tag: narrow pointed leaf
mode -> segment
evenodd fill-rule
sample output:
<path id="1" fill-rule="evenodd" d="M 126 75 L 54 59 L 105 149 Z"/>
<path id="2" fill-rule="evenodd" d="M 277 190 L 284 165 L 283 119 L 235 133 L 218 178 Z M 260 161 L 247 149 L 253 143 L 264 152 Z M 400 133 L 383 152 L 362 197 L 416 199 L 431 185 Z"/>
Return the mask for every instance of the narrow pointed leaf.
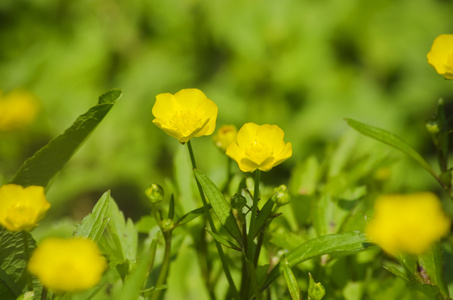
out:
<path id="1" fill-rule="evenodd" d="M 199 170 L 195 169 L 194 171 L 197 179 L 202 187 L 204 193 L 209 200 L 213 210 L 222 224 L 231 236 L 242 246 L 242 242 L 241 233 L 234 217 L 231 210 L 230 204 L 226 200 L 224 196 L 218 188 L 204 173 Z"/>
<path id="2" fill-rule="evenodd" d="M 232 241 L 231 241 L 226 238 L 222 237 L 222 236 L 211 231 L 207 229 L 205 230 L 218 242 L 226 247 L 240 251 L 242 251 L 241 250 L 240 246 L 239 246 Z"/>
<path id="3" fill-rule="evenodd" d="M 300 298 L 300 289 L 298 285 L 297 281 L 286 258 L 280 263 L 280 268 L 282 273 L 284 274 L 285 280 L 287 284 L 292 300 L 299 300 Z"/>
<path id="4" fill-rule="evenodd" d="M 94 207 L 91 213 L 84 218 L 79 226 L 75 231 L 74 236 L 78 236 L 91 239 L 97 242 L 102 235 L 110 219 L 109 218 L 110 191 L 105 192 Z"/>
<path id="5" fill-rule="evenodd" d="M 24 186 L 37 185 L 45 187 L 56 173 L 60 171 L 66 163 L 91 133 L 103 119 L 113 106 L 116 100 L 120 98 L 122 93 L 120 90 L 111 90 L 100 97 L 98 104 L 93 107 L 86 113 L 78 117 L 72 126 L 67 129 L 64 133 L 50 141 L 48 144 L 36 152 L 31 158 L 27 159 L 13 178 L 12 183 L 18 184 Z"/>
<path id="6" fill-rule="evenodd" d="M 431 167 L 421 155 L 401 138 L 385 130 L 362 123 L 351 119 L 345 119 L 349 126 L 350 126 L 362 134 L 391 146 L 404 153 L 410 156 L 429 172 L 435 176 L 435 174 Z"/>
<path id="7" fill-rule="evenodd" d="M 348 254 L 365 249 L 371 245 L 364 233 L 354 232 L 346 232 L 348 233 L 332 234 L 318 237 L 305 242 L 298 247 L 288 253 L 286 257 L 290 267 L 292 267 L 309 259 L 326 254 Z M 266 287 L 281 274 L 279 267 L 275 267 L 270 273 L 263 286 Z"/>
<path id="8" fill-rule="evenodd" d="M 273 206 L 274 206 L 274 202 L 270 199 L 269 199 L 260 211 L 257 217 L 255 227 L 255 232 L 253 233 L 253 237 L 256 237 L 259 232 L 263 227 L 266 223 L 266 222 L 271 215 Z"/>
<path id="9" fill-rule="evenodd" d="M 187 223 L 204 214 L 205 213 L 205 209 L 204 207 L 200 207 L 200 208 L 194 210 L 184 215 L 176 222 L 175 226 L 181 226 Z"/>
<path id="10" fill-rule="evenodd" d="M 428 276 L 430 280 L 430 284 L 438 287 L 444 299 L 449 299 L 450 297 L 447 285 L 444 277 L 443 268 L 443 263 L 442 254 L 439 243 L 435 243 L 427 252 L 419 256 L 419 262 L 421 266 L 425 269 Z"/>

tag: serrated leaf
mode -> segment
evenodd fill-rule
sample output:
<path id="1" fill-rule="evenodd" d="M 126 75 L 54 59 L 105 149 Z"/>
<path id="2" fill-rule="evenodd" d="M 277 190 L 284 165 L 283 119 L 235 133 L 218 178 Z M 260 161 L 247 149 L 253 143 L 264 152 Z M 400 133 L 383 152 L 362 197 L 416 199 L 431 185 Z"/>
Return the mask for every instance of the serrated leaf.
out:
<path id="1" fill-rule="evenodd" d="M 202 187 L 203 191 L 210 202 L 211 206 L 221 223 L 231 236 L 242 246 L 242 242 L 241 233 L 234 217 L 231 210 L 230 204 L 226 200 L 224 196 L 214 183 L 207 177 L 204 173 L 197 169 L 195 169 L 194 172 L 197 179 Z"/>
<path id="2" fill-rule="evenodd" d="M 302 262 L 312 258 L 326 254 L 347 254 L 359 251 L 365 249 L 371 245 L 364 233 L 354 232 L 349 232 L 345 233 L 333 234 L 323 236 L 306 241 L 298 247 L 288 253 L 286 257 L 291 268 Z M 267 286 L 280 275 L 280 269 L 276 266 L 271 272 L 264 283 L 264 287 Z"/>
<path id="3" fill-rule="evenodd" d="M 255 228 L 255 232 L 253 233 L 253 237 L 255 238 L 259 232 L 266 223 L 266 222 L 271 215 L 273 206 L 274 206 L 274 202 L 270 199 L 269 199 L 260 211 L 256 219 Z"/>
<path id="4" fill-rule="evenodd" d="M 215 233 L 207 229 L 205 230 L 218 242 L 224 246 L 235 250 L 242 251 L 239 245 L 235 244 L 234 242 L 227 239 L 218 234 Z"/>
<path id="5" fill-rule="evenodd" d="M 429 250 L 419 256 L 419 262 L 426 272 L 429 277 L 431 285 L 437 286 L 444 299 L 449 299 L 450 297 L 447 285 L 444 277 L 443 270 L 443 264 L 442 253 L 440 248 L 440 244 L 436 241 Z"/>
<path id="6" fill-rule="evenodd" d="M 369 137 L 379 141 L 393 147 L 398 150 L 406 154 L 415 160 L 424 168 L 435 177 L 437 178 L 435 173 L 431 167 L 421 155 L 401 138 L 385 130 L 362 123 L 351 119 L 345 119 L 349 126 L 356 130 L 362 134 Z"/>
<path id="7" fill-rule="evenodd" d="M 291 297 L 294 300 L 299 300 L 300 298 L 300 289 L 299 287 L 296 279 L 287 260 L 288 259 L 283 259 L 283 260 L 280 264 L 280 270 L 284 275 L 285 280 L 287 284 Z"/>
<path id="8" fill-rule="evenodd" d="M 102 235 L 109 222 L 109 211 L 110 195 L 110 191 L 105 192 L 94 207 L 91 213 L 84 218 L 79 226 L 75 231 L 74 236 L 78 236 L 91 239 L 97 242 Z"/>
<path id="9" fill-rule="evenodd" d="M 27 234 L 29 253 L 36 247 L 36 243 L 32 237 L 28 232 L 23 232 L 15 233 L 7 231 L 4 227 L 0 227 L 0 294 L 2 300 L 16 299 L 21 293 L 27 282 L 27 277 L 26 268 L 27 258 L 24 249 L 24 234 Z"/>
<path id="10" fill-rule="evenodd" d="M 80 146 L 103 119 L 110 110 L 117 99 L 119 99 L 122 93 L 120 90 L 113 90 L 101 95 L 98 104 L 94 106 L 86 113 L 78 117 L 72 126 L 67 129 L 64 133 L 50 141 L 48 144 L 36 152 L 31 158 L 27 159 L 18 171 L 11 182 L 23 186 L 37 185 L 45 187 L 56 173 L 59 172 Z"/>

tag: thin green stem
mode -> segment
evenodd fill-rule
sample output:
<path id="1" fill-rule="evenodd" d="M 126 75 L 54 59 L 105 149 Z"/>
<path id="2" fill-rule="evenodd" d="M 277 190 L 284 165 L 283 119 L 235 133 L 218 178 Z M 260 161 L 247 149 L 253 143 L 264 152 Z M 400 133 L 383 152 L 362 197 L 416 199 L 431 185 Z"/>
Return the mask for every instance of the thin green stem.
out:
<path id="1" fill-rule="evenodd" d="M 25 260 L 28 262 L 30 258 L 29 243 L 28 236 L 28 232 L 24 231 L 22 231 L 22 235 L 24 244 L 24 248 Z M 27 287 L 29 291 L 33 291 L 33 280 L 31 276 L 27 273 Z"/>
<path id="2" fill-rule="evenodd" d="M 235 298 L 239 299 L 239 293 L 233 280 L 230 272 L 227 259 L 219 242 L 214 240 L 219 256 L 220 257 L 225 275 L 233 292 Z M 195 178 L 201 199 L 203 203 L 205 210 L 205 214 L 209 224 L 212 232 L 217 233 L 213 220 L 210 214 L 208 205 L 203 191 L 199 181 Z M 197 169 L 196 163 L 193 151 L 190 140 L 187 143 L 190 156 L 193 169 Z"/>
<path id="3" fill-rule="evenodd" d="M 43 287 L 43 288 L 40 299 L 42 300 L 46 300 L 47 298 L 48 291 L 46 287 Z"/>
<path id="4" fill-rule="evenodd" d="M 159 276 L 156 285 L 157 290 L 156 290 L 151 299 L 155 300 L 159 299 L 159 297 L 162 291 L 160 288 L 165 282 L 167 275 L 169 267 L 171 256 L 171 244 L 172 238 L 171 231 L 167 232 L 164 232 L 165 246 L 164 256 Z"/>

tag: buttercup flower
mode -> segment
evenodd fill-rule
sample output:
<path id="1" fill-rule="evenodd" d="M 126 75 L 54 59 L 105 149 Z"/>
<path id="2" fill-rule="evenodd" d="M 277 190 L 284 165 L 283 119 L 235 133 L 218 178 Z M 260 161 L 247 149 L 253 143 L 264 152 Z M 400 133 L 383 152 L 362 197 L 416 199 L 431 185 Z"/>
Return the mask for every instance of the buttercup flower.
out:
<path id="1" fill-rule="evenodd" d="M 186 143 L 193 137 L 198 137 L 212 134 L 215 128 L 218 109 L 216 104 L 212 100 L 208 99 L 204 93 L 197 89 L 183 89 L 173 95 L 169 93 L 163 93 L 156 96 L 156 101 L 153 107 L 152 112 L 155 117 L 153 123 L 171 136 L 177 138 L 182 143 Z"/>
<path id="2" fill-rule="evenodd" d="M 225 151 L 230 144 L 234 141 L 236 140 L 237 132 L 237 128 L 233 125 L 223 125 L 217 132 L 213 137 L 213 140 L 216 146 L 224 151 Z"/>
<path id="3" fill-rule="evenodd" d="M 278 126 L 265 124 L 260 126 L 253 123 L 246 123 L 239 131 L 237 135 L 236 141 L 232 143 L 227 147 L 226 154 L 237 162 L 241 171 L 246 172 L 252 172 L 258 169 L 262 171 L 268 171 L 292 156 L 292 143 L 284 143 L 284 133 Z"/>
<path id="4" fill-rule="evenodd" d="M 74 292 L 86 290 L 96 285 L 100 280 L 104 271 L 107 266 L 106 260 L 101 254 L 99 249 L 94 241 L 88 239 L 80 238 L 65 239 L 57 238 L 47 238 L 38 246 L 32 254 L 28 263 L 28 269 L 31 274 L 36 275 L 42 284 L 46 287 L 57 292 Z"/>
<path id="5" fill-rule="evenodd" d="M 435 39 L 433 43 L 430 51 L 427 55 L 428 61 L 429 64 L 434 67 L 437 72 L 438 73 L 444 76 L 445 79 L 453 79 L 453 34 L 442 34 Z"/>
<path id="6" fill-rule="evenodd" d="M 381 196 L 376 200 L 374 217 L 367 226 L 366 231 L 369 239 L 379 245 L 383 250 L 392 255 L 396 255 L 399 253 L 420 254 L 426 251 L 433 242 L 445 235 L 448 234 L 451 221 L 445 214 L 442 209 L 439 199 L 432 193 L 425 192 L 405 195 L 385 195 Z"/>
<path id="7" fill-rule="evenodd" d="M 37 102 L 33 95 L 25 91 L 17 90 L 3 96 L 0 95 L 0 131 L 8 131 L 16 129 L 21 128 L 31 123 L 35 118 L 39 109 Z"/>
<path id="8" fill-rule="evenodd" d="M 31 186 L 24 188 L 22 186 L 14 184 L 7 184 L 0 187 L 0 224 L 10 231 L 21 231 L 23 230 L 30 231 L 38 225 L 38 223 L 45 215 L 50 206 L 45 197 L 44 192 L 44 188 L 41 186 Z"/>

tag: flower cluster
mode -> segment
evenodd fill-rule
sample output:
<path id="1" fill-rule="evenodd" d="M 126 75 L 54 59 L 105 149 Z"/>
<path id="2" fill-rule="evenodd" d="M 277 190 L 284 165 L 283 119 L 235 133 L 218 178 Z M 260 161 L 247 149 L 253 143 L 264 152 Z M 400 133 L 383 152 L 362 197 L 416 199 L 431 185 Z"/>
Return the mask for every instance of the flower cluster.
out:
<path id="1" fill-rule="evenodd" d="M 23 230 L 30 231 L 38 225 L 38 223 L 45 215 L 50 206 L 45 197 L 43 186 L 30 186 L 25 188 L 19 185 L 13 184 L 7 184 L 0 187 L 0 224 L 10 231 L 14 232 Z"/>
<path id="2" fill-rule="evenodd" d="M 367 227 L 367 236 L 389 254 L 394 255 L 401 253 L 420 254 L 426 251 L 432 243 L 448 233 L 450 228 L 450 220 L 444 213 L 439 200 L 433 193 L 415 193 L 417 194 L 399 195 L 383 195 L 376 200 L 374 217 Z"/>
<path id="3" fill-rule="evenodd" d="M 28 264 L 28 269 L 30 273 L 36 275 L 43 285 L 52 290 L 58 292 L 75 292 L 88 289 L 96 285 L 100 280 L 103 273 L 107 266 L 106 259 L 102 256 L 98 247 L 94 241 L 82 238 L 63 239 L 57 238 L 48 238 L 41 243 L 32 254 Z"/>

